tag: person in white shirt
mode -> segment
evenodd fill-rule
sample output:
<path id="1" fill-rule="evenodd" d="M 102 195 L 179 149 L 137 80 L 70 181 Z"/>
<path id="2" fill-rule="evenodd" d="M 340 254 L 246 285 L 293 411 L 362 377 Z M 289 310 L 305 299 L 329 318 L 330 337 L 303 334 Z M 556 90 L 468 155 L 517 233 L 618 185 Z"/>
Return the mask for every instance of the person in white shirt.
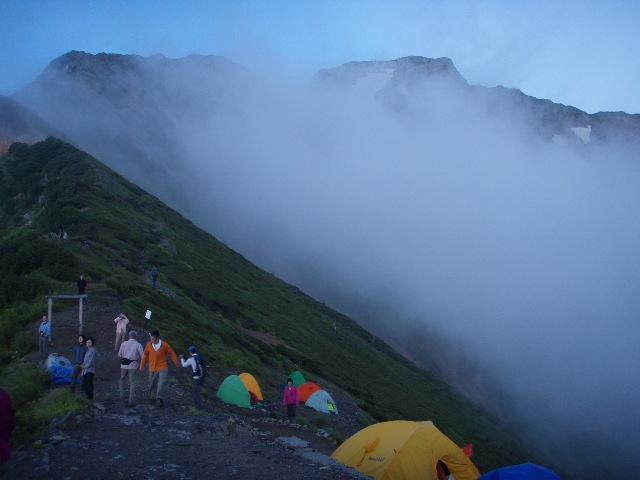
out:
<path id="1" fill-rule="evenodd" d="M 198 354 L 195 346 L 189 346 L 189 350 L 190 356 L 186 361 L 183 355 L 180 355 L 180 360 L 182 367 L 186 368 L 190 366 L 192 375 L 192 386 L 191 390 L 195 405 L 197 409 L 202 410 L 201 391 L 200 393 L 201 380 L 200 371 L 197 359 Z"/>
<path id="2" fill-rule="evenodd" d="M 140 373 L 139 368 L 139 363 L 144 353 L 142 345 L 137 340 L 137 332 L 133 330 L 129 332 L 129 339 L 121 344 L 118 355 L 121 359 L 121 371 L 119 385 L 120 395 L 120 399 L 124 401 L 124 383 L 128 377 L 129 385 L 129 391 L 128 406 L 134 406 L 135 391 L 138 383 Z"/>

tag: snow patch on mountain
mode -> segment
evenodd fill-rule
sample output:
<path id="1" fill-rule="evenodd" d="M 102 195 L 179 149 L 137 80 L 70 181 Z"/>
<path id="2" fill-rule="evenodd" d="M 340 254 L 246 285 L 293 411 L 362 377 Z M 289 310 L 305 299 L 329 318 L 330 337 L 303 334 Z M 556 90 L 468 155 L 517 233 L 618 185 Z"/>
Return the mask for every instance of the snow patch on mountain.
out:
<path id="1" fill-rule="evenodd" d="M 591 135 L 591 124 L 586 127 L 575 127 L 569 128 L 572 132 L 583 144 L 587 144 L 591 142 L 590 133 Z M 561 145 L 567 145 L 567 139 L 563 135 L 559 134 L 552 134 L 552 140 L 554 144 Z"/>
<path id="2" fill-rule="evenodd" d="M 586 126 L 588 127 L 577 127 L 571 128 L 572 132 L 585 144 L 589 143 L 590 141 L 591 125 Z"/>

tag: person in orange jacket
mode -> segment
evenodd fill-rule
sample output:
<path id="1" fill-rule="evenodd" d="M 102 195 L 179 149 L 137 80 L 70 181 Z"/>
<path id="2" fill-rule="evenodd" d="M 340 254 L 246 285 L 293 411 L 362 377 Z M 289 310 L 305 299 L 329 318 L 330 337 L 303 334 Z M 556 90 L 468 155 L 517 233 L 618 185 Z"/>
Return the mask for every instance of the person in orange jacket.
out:
<path id="1" fill-rule="evenodd" d="M 161 340 L 159 331 L 155 330 L 150 333 L 150 339 L 145 348 L 140 364 L 140 369 L 142 372 L 148 360 L 149 366 L 149 383 L 150 403 L 159 406 L 163 406 L 164 402 L 162 395 L 163 388 L 168 376 L 168 367 L 167 356 L 169 356 L 175 365 L 179 365 L 178 360 L 171 346 L 165 341 Z"/>

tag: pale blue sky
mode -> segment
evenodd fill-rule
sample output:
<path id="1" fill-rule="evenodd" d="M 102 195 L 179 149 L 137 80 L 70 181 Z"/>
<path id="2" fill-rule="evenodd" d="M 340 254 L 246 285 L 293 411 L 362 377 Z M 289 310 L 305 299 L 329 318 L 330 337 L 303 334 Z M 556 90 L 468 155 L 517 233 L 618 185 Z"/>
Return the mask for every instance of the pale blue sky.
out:
<path id="1" fill-rule="evenodd" d="M 640 113 L 640 2 L 634 0 L 592 1 L 511 0 L 445 1 L 279 0 L 261 1 L 221 0 L 199 1 L 127 0 L 99 1 L 0 0 L 0 94 L 11 94 L 33 80 L 51 60 L 71 50 L 148 55 L 161 53 L 169 57 L 179 57 L 194 53 L 222 55 L 253 70 L 309 76 L 319 69 L 333 67 L 352 60 L 388 60 L 410 55 L 450 58 L 469 83 L 489 86 L 502 85 L 519 89 L 530 95 L 576 106 L 590 113 L 603 110 Z"/>

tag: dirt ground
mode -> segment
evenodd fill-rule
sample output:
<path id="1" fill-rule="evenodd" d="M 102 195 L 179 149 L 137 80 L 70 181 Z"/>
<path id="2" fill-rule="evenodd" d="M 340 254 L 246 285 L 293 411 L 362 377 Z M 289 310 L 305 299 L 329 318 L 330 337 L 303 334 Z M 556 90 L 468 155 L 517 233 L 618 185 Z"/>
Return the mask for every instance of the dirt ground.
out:
<path id="1" fill-rule="evenodd" d="M 94 404 L 83 413 L 57 419 L 39 432 L 29 444 L 14 449 L 8 476 L 10 480 L 37 479 L 112 479 L 116 478 L 157 479 L 265 479 L 276 478 L 335 479 L 368 478 L 335 462 L 328 457 L 336 449 L 336 441 L 327 433 L 332 429 L 337 430 L 346 438 L 362 428 L 355 416 L 355 401 L 337 389 L 330 391 L 340 410 L 340 415 L 325 415 L 301 405 L 297 415 L 310 421 L 321 416 L 326 417 L 327 426 L 317 431 L 284 421 L 280 391 L 269 392 L 266 396 L 275 400 L 261 407 L 249 410 L 225 404 L 214 397 L 222 378 L 214 372 L 203 390 L 204 412 L 198 413 L 192 409 L 193 403 L 188 387 L 189 377 L 184 369 L 170 366 L 169 380 L 165 387 L 165 404 L 162 408 L 151 405 L 147 400 L 148 385 L 146 372 L 141 376 L 134 407 L 129 407 L 119 396 L 119 360 L 114 350 L 115 332 L 114 318 L 121 312 L 117 304 L 107 306 L 95 305 L 89 299 L 84 308 L 84 333 L 96 339 L 97 361 Z M 53 345 L 50 350 L 71 359 L 78 334 L 78 307 L 54 313 L 52 324 Z M 144 347 L 149 333 L 130 316 L 132 325 Z M 40 320 L 34 319 L 31 329 L 35 337 Z M 27 358 L 36 363 L 40 361 L 37 351 Z M 67 383 L 54 388 L 70 388 Z M 76 395 L 84 395 L 78 387 Z"/>

